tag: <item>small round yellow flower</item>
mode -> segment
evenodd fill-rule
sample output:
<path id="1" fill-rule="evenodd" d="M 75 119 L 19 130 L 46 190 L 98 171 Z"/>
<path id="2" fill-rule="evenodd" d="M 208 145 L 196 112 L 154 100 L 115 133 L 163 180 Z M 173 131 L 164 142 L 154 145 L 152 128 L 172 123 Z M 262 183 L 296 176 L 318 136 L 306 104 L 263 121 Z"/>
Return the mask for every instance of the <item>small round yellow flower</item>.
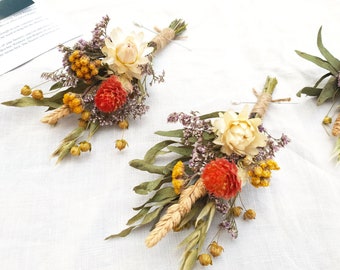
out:
<path id="1" fill-rule="evenodd" d="M 83 111 L 81 114 L 81 119 L 85 121 L 88 121 L 91 115 L 92 114 L 88 111 Z"/>
<path id="2" fill-rule="evenodd" d="M 126 120 L 122 120 L 124 121 L 120 121 L 118 124 L 119 128 L 124 129 L 128 129 L 129 125 L 129 122 Z"/>
<path id="3" fill-rule="evenodd" d="M 184 184 L 184 180 L 182 179 L 173 179 L 172 182 L 172 184 L 174 188 L 174 190 L 176 194 L 180 194 L 183 186 Z"/>
<path id="4" fill-rule="evenodd" d="M 178 161 L 173 168 L 172 173 L 172 179 L 182 178 L 181 177 L 183 176 L 184 172 L 184 165 L 182 161 Z"/>
<path id="5" fill-rule="evenodd" d="M 327 125 L 332 123 L 332 118 L 328 116 L 325 116 L 322 122 L 323 124 Z"/>
<path id="6" fill-rule="evenodd" d="M 25 96 L 29 96 L 32 92 L 31 88 L 27 85 L 24 85 L 21 89 L 21 94 Z"/>
<path id="7" fill-rule="evenodd" d="M 126 140 L 122 139 L 118 140 L 116 140 L 115 145 L 115 149 L 116 147 L 119 151 L 123 150 L 127 145 L 128 147 L 128 144 Z"/>
<path id="8" fill-rule="evenodd" d="M 32 98 L 38 100 L 42 100 L 44 98 L 43 93 L 41 90 L 33 90 L 31 94 Z"/>
<path id="9" fill-rule="evenodd" d="M 198 257 L 198 259 L 201 265 L 204 266 L 212 265 L 212 259 L 210 254 L 209 254 L 203 253 L 205 254 L 200 254 Z"/>
<path id="10" fill-rule="evenodd" d="M 78 147 L 80 146 L 73 146 L 70 150 L 70 154 L 74 156 L 79 156 L 81 152 L 80 148 Z"/>
<path id="11" fill-rule="evenodd" d="M 234 217 L 239 217 L 241 214 L 243 210 L 243 208 L 239 206 L 235 206 L 234 208 L 233 206 L 231 210 Z"/>
<path id="12" fill-rule="evenodd" d="M 255 211 L 251 209 L 247 209 L 244 214 L 243 217 L 245 220 L 248 219 L 255 219 L 256 217 L 256 213 Z"/>
<path id="13" fill-rule="evenodd" d="M 91 143 L 88 142 L 88 141 L 84 141 L 79 143 L 79 147 L 82 153 L 83 152 L 91 151 Z"/>
<path id="14" fill-rule="evenodd" d="M 84 107 L 83 109 L 82 105 L 79 105 L 77 106 L 73 108 L 72 107 L 72 112 L 77 113 L 75 114 L 79 114 L 82 113 L 84 111 Z"/>
<path id="15" fill-rule="evenodd" d="M 209 251 L 212 256 L 215 257 L 219 256 L 224 250 L 222 246 L 218 245 L 219 244 L 215 241 L 213 241 L 209 246 Z"/>

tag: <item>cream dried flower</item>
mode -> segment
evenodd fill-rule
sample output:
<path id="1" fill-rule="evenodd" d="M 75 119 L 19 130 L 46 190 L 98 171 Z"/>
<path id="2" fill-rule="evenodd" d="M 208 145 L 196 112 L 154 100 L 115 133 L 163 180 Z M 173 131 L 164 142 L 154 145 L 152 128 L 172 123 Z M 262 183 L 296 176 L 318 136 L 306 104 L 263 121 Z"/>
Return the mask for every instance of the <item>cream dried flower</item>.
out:
<path id="1" fill-rule="evenodd" d="M 218 137 L 214 141 L 215 144 L 222 146 L 221 151 L 229 156 L 233 153 L 240 155 L 244 155 L 253 156 L 259 153 L 257 147 L 264 147 L 266 144 L 266 136 L 258 131 L 258 127 L 263 121 L 259 118 L 253 118 L 249 119 L 249 114 L 250 112 L 247 106 L 245 106 L 242 111 L 238 114 L 232 111 L 228 111 L 224 113 L 219 113 L 219 118 L 215 120 L 212 124 L 214 128 L 214 131 Z"/>
<path id="2" fill-rule="evenodd" d="M 102 61 L 104 64 L 108 64 L 108 66 L 120 75 L 120 74 L 124 74 L 130 78 L 135 78 L 140 79 L 141 75 L 141 70 L 140 65 L 148 64 L 149 60 L 146 55 L 152 52 L 153 48 L 147 46 L 147 42 L 143 42 L 144 35 L 142 31 L 138 33 L 133 32 L 128 36 L 124 36 L 122 30 L 119 28 L 114 28 L 110 34 L 109 38 L 105 38 L 105 45 L 102 49 L 103 54 L 106 56 Z"/>

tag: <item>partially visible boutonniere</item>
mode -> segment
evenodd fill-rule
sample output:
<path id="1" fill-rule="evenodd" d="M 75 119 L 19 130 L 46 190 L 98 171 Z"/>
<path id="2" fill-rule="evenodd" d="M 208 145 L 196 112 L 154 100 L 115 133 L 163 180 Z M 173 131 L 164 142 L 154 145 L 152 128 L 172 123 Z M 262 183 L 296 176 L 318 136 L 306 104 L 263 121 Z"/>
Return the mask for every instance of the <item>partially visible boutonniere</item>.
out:
<path id="1" fill-rule="evenodd" d="M 52 155 L 59 162 L 67 155 L 79 156 L 83 152 L 91 151 L 90 139 L 100 127 L 117 125 L 122 129 L 127 129 L 129 125 L 129 120 L 141 117 L 149 109 L 145 101 L 148 96 L 147 85 L 164 81 L 164 72 L 157 76 L 153 69 L 152 60 L 155 54 L 162 49 L 171 41 L 180 36 L 186 29 L 186 23 L 179 19 L 172 21 L 168 27 L 158 31 L 157 35 L 149 42 L 145 42 L 143 32 L 133 32 L 127 35 L 118 27 L 107 33 L 107 27 L 110 19 L 106 15 L 95 27 L 92 33 L 92 39 L 88 41 L 81 39 L 71 48 L 61 44 L 59 48 L 63 55 L 63 67 L 53 72 L 46 72 L 41 75 L 45 82 L 56 82 L 50 87 L 49 92 L 44 92 L 36 87 L 23 86 L 20 93 L 25 97 L 1 103 L 10 106 L 22 107 L 31 106 L 46 106 L 49 113 L 42 118 L 41 122 L 56 125 L 61 118 L 74 114 L 78 116 L 76 120 L 78 126 L 64 138 L 59 146 Z M 127 145 L 127 141 L 123 138 L 116 140 L 115 147 L 122 151 Z"/>
<path id="2" fill-rule="evenodd" d="M 296 51 L 297 54 L 303 58 L 313 63 L 326 70 L 326 73 L 319 78 L 315 83 L 314 86 L 309 87 L 305 87 L 298 91 L 297 96 L 300 97 L 302 93 L 308 96 L 312 96 L 317 98 L 317 105 L 320 105 L 328 101 L 332 102 L 332 104 L 329 111 L 322 121 L 322 125 L 328 126 L 332 125 L 331 130 L 331 134 L 336 137 L 336 141 L 332 157 L 336 158 L 337 162 L 340 162 L 340 114 L 339 112 L 333 124 L 332 118 L 329 114 L 339 100 L 340 78 L 340 61 L 329 52 L 324 46 L 322 40 L 322 27 L 320 27 L 317 37 L 317 46 L 320 52 L 324 59 L 300 51 Z M 328 80 L 321 86 L 322 82 L 326 79 Z M 340 109 L 340 105 L 339 104 L 336 109 Z"/>
<path id="3" fill-rule="evenodd" d="M 185 270 L 192 269 L 197 261 L 204 266 L 212 264 L 212 260 L 223 252 L 223 248 L 219 242 L 219 237 L 222 232 L 228 232 L 232 238 L 237 238 L 238 234 L 237 225 L 237 217 L 242 216 L 244 220 L 253 220 L 257 216 L 255 211 L 242 203 L 242 192 L 245 185 L 250 185 L 256 188 L 267 187 L 271 184 L 272 173 L 280 168 L 274 158 L 277 151 L 287 145 L 289 138 L 284 134 L 279 138 L 272 137 L 261 122 L 268 106 L 272 101 L 272 94 L 277 83 L 275 78 L 268 77 L 262 93 L 257 95 L 258 100 L 252 110 L 246 105 L 239 113 L 231 110 L 220 112 L 214 112 L 204 115 L 200 115 L 196 112 L 188 114 L 182 112 L 169 114 L 168 122 L 172 123 L 179 122 L 184 128 L 168 131 L 159 131 L 155 133 L 170 138 L 155 144 L 145 155 L 143 159 L 131 160 L 130 165 L 135 168 L 154 174 L 159 175 L 157 179 L 147 182 L 143 182 L 134 188 L 135 193 L 143 195 L 152 195 L 140 206 L 133 209 L 139 212 L 127 222 L 128 228 L 106 238 L 125 237 L 136 228 L 148 225 L 152 228 L 145 241 L 146 247 L 153 247 L 171 231 L 179 231 L 185 228 L 192 228 L 192 232 L 178 245 L 184 249 L 180 269 Z M 206 243 L 206 237 L 213 219 L 217 219 L 219 223 L 215 237 Z M 164 165 L 156 164 L 161 154 L 164 162 L 164 154 L 171 154 L 170 162 Z"/>

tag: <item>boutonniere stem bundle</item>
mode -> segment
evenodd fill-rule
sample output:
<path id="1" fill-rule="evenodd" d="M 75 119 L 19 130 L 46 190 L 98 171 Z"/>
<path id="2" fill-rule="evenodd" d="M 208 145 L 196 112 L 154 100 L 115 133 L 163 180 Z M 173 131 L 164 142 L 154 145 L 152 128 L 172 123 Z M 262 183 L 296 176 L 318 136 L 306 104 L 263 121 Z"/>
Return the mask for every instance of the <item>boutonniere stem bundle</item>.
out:
<path id="1" fill-rule="evenodd" d="M 83 152 L 91 151 L 90 139 L 100 127 L 117 126 L 123 130 L 128 128 L 129 120 L 139 118 L 149 109 L 145 102 L 148 96 L 147 86 L 157 82 L 164 82 L 164 73 L 156 75 L 153 68 L 152 61 L 156 53 L 165 48 L 167 44 L 181 35 L 186 29 L 186 22 L 177 19 L 171 22 L 168 27 L 158 31 L 157 35 L 150 42 L 145 42 L 143 32 L 133 32 L 127 35 L 119 28 L 112 29 L 108 34 L 107 29 L 109 17 L 105 16 L 95 27 L 92 33 L 92 39 L 88 41 L 81 39 L 72 48 L 61 44 L 59 48 L 63 55 L 63 67 L 53 72 L 46 72 L 41 75 L 45 82 L 54 82 L 47 93 L 39 89 L 26 85 L 20 90 L 23 97 L 2 103 L 9 106 L 23 107 L 30 106 L 46 106 L 48 113 L 40 120 L 44 123 L 54 126 L 64 117 L 75 117 L 76 127 L 62 141 L 52 155 L 59 162 L 69 155 L 78 156 Z M 122 151 L 127 145 L 127 141 L 123 138 L 116 140 L 115 147 Z"/>
<path id="2" fill-rule="evenodd" d="M 331 102 L 330 110 L 329 111 L 322 121 L 323 126 L 330 127 L 332 136 L 336 138 L 335 147 L 331 158 L 336 158 L 337 162 L 340 162 L 340 112 L 338 112 L 334 122 L 332 118 L 331 112 L 335 107 L 335 110 L 339 110 L 340 106 L 339 102 L 340 78 L 340 61 L 327 50 L 324 45 L 322 39 L 322 27 L 320 27 L 317 37 L 317 46 L 323 58 L 305 53 L 300 51 L 295 51 L 298 55 L 324 69 L 326 73 L 316 80 L 315 84 L 312 86 L 308 86 L 301 89 L 297 94 L 300 98 L 302 93 L 303 94 L 317 98 L 317 106 L 327 102 Z"/>
<path id="3" fill-rule="evenodd" d="M 262 92 L 257 95 L 257 101 L 252 110 L 246 105 L 240 112 L 229 110 L 200 115 L 196 111 L 188 114 L 182 112 L 169 114 L 168 122 L 181 124 L 184 128 L 167 131 L 159 131 L 155 133 L 166 138 L 148 150 L 143 159 L 131 160 L 130 165 L 135 168 L 158 176 L 153 180 L 144 182 L 134 187 L 134 191 L 138 194 L 149 196 L 145 203 L 133 209 L 139 212 L 126 223 L 129 227 L 117 234 L 110 235 L 106 239 L 124 237 L 130 234 L 134 229 L 149 225 L 151 230 L 145 241 L 147 247 L 154 247 L 164 237 L 171 233 L 188 229 L 192 229 L 179 245 L 183 250 L 183 255 L 181 259 L 180 269 L 184 270 L 192 269 L 197 261 L 204 266 L 211 264 L 224 250 L 218 239 L 226 232 L 233 238 L 237 238 L 238 234 L 237 223 L 241 217 L 247 222 L 255 219 L 256 211 L 242 202 L 243 190 L 246 185 L 251 185 L 254 189 L 267 187 L 270 185 L 273 172 L 280 169 L 274 158 L 277 151 L 286 146 L 290 139 L 283 133 L 280 138 L 273 138 L 261 122 L 272 99 L 272 94 L 277 83 L 276 78 L 268 77 Z M 218 220 L 219 224 L 214 239 L 207 239 L 207 234 L 214 219 Z M 170 160 L 165 164 L 159 164 L 164 158 L 167 153 Z"/>

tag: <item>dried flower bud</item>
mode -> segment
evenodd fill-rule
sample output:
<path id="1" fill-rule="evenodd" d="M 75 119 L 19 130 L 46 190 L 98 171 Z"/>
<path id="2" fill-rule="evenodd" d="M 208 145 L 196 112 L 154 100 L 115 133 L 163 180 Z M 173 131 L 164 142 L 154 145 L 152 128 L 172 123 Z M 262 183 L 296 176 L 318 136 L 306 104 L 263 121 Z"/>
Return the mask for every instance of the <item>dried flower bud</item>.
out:
<path id="1" fill-rule="evenodd" d="M 70 154 L 74 156 L 79 156 L 81 152 L 80 148 L 78 147 L 80 146 L 73 146 L 70 150 Z"/>
<path id="2" fill-rule="evenodd" d="M 33 90 L 31 94 L 32 98 L 38 100 L 42 100 L 43 98 L 43 92 L 40 90 Z"/>
<path id="3" fill-rule="evenodd" d="M 215 257 L 219 256 L 224 250 L 222 246 L 218 245 L 219 244 L 215 241 L 213 241 L 209 246 L 209 251 L 212 256 Z"/>
<path id="4" fill-rule="evenodd" d="M 85 141 L 79 143 L 79 147 L 82 153 L 83 152 L 91 151 L 91 144 L 89 142 Z"/>
<path id="5" fill-rule="evenodd" d="M 325 116 L 322 122 L 323 124 L 327 125 L 332 123 L 332 118 L 328 116 Z"/>
<path id="6" fill-rule="evenodd" d="M 88 111 L 83 111 L 81 114 L 81 119 L 85 121 L 88 121 L 91 115 L 92 114 Z"/>
<path id="7" fill-rule="evenodd" d="M 232 208 L 231 210 L 234 217 L 239 217 L 241 214 L 243 210 L 243 208 L 239 206 L 235 206 L 237 207 L 232 207 Z"/>
<path id="8" fill-rule="evenodd" d="M 210 255 L 210 254 L 203 253 L 205 254 L 200 254 L 198 257 L 198 259 L 201 265 L 205 266 L 212 265 L 212 259 Z"/>
<path id="9" fill-rule="evenodd" d="M 25 96 L 29 96 L 31 93 L 32 92 L 30 87 L 28 85 L 24 85 L 21 89 L 21 94 Z"/>
<path id="10" fill-rule="evenodd" d="M 129 126 L 129 122 L 126 120 L 122 120 L 124 121 L 120 121 L 118 124 L 118 126 L 122 129 L 127 129 Z"/>
<path id="11" fill-rule="evenodd" d="M 128 144 L 126 140 L 122 139 L 120 140 L 116 140 L 115 147 L 116 148 L 120 151 L 124 149 Z"/>
<path id="12" fill-rule="evenodd" d="M 88 124 L 87 121 L 82 120 L 84 119 L 79 119 L 78 124 L 79 128 L 80 127 L 86 128 L 87 124 Z"/>
<path id="13" fill-rule="evenodd" d="M 246 211 L 243 216 L 244 219 L 255 219 L 256 215 L 256 212 L 254 210 L 250 209 L 246 210 Z"/>

